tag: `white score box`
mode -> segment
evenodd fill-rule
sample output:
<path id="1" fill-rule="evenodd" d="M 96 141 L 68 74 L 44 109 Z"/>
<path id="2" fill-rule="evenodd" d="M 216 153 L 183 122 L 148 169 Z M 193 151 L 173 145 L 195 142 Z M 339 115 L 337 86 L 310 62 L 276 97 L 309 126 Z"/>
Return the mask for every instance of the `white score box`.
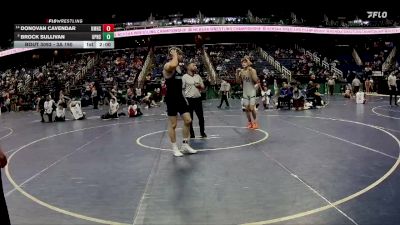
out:
<path id="1" fill-rule="evenodd" d="M 88 49 L 95 49 L 96 47 L 96 41 L 84 41 L 84 43 L 83 48 Z"/>
<path id="2" fill-rule="evenodd" d="M 113 49 L 114 47 L 114 41 L 97 41 L 96 44 L 96 49 Z"/>

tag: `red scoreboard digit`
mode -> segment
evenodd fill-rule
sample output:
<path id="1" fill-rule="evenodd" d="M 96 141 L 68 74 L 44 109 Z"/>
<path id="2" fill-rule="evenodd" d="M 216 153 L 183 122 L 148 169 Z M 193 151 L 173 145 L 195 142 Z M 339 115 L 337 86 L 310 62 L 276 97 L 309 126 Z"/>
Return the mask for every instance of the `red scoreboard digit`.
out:
<path id="1" fill-rule="evenodd" d="M 114 24 L 103 24 L 103 32 L 114 32 Z"/>

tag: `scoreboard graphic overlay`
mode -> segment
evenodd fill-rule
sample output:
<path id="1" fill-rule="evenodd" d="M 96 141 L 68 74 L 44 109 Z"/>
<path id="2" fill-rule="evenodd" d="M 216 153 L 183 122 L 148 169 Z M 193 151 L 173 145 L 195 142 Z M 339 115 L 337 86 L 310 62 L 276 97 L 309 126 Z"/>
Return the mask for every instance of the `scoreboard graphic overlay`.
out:
<path id="1" fill-rule="evenodd" d="M 15 24 L 14 41 L 14 48 L 32 48 L 55 49 L 53 48 L 62 49 L 62 48 L 69 49 L 114 49 L 114 24 L 36 24 L 38 25 L 30 24 Z"/>

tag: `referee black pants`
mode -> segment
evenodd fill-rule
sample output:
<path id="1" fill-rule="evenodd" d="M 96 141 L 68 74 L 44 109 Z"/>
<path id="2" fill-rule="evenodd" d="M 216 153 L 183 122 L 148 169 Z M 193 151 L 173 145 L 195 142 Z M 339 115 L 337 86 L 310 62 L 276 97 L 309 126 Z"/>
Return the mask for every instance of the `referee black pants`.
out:
<path id="1" fill-rule="evenodd" d="M 204 121 L 203 109 L 202 102 L 202 98 L 200 97 L 198 98 L 187 98 L 189 105 L 189 109 L 190 115 L 193 121 L 193 112 L 195 112 L 199 121 L 200 133 L 201 135 L 205 134 Z M 190 133 L 191 137 L 195 136 L 193 128 L 193 122 L 192 122 L 190 126 Z"/>
<path id="2" fill-rule="evenodd" d="M 8 213 L 7 206 L 5 200 L 2 183 L 1 178 L 1 171 L 0 174 L 0 224 L 3 225 L 10 225 L 9 215 Z"/>
<path id="3" fill-rule="evenodd" d="M 394 102 L 396 106 L 397 104 L 397 93 L 396 86 L 390 86 L 391 90 L 389 91 L 390 99 L 389 97 L 390 101 L 390 105 L 392 105 L 392 98 L 394 95 Z"/>
<path id="4" fill-rule="evenodd" d="M 219 107 L 220 109 L 222 105 L 225 100 L 225 102 L 227 107 L 229 107 L 229 104 L 228 99 L 226 94 L 222 94 L 220 103 Z"/>

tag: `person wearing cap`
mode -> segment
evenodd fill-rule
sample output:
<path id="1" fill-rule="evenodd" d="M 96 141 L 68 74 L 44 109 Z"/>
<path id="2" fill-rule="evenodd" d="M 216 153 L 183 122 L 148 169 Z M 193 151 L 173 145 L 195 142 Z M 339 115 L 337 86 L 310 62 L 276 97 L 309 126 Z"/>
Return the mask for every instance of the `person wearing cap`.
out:
<path id="1" fill-rule="evenodd" d="M 259 87 L 259 82 L 260 82 L 255 69 L 251 67 L 252 64 L 249 57 L 247 56 L 241 60 L 242 69 L 236 69 L 236 79 L 237 83 L 242 84 L 243 90 L 243 105 L 244 105 L 248 121 L 248 128 L 252 129 L 256 129 L 259 127 L 256 121 L 256 112 L 255 108 L 256 102 L 256 94 Z"/>
<path id="2" fill-rule="evenodd" d="M 0 224 L 3 225 L 10 225 L 10 221 L 7 207 L 4 195 L 1 177 L 1 171 L 0 173 L 0 214 Z M 1 148 L 0 149 L 0 168 L 4 168 L 7 164 L 7 158 Z"/>
<path id="3" fill-rule="evenodd" d="M 183 90 L 182 77 L 183 76 L 181 67 L 179 65 L 180 62 L 183 62 L 183 54 L 181 50 L 177 48 L 170 48 L 169 51 L 169 60 L 164 66 L 163 71 L 163 75 L 166 81 L 166 86 L 167 90 L 166 95 L 166 100 L 168 120 L 168 132 L 170 139 L 174 156 L 179 157 L 183 156 L 182 152 L 193 154 L 198 152 L 189 146 L 189 141 L 190 131 L 190 127 L 192 120 L 190 114 L 190 109 L 187 101 L 183 94 Z M 183 130 L 183 143 L 180 151 L 176 143 L 176 132 L 175 130 L 177 126 L 177 116 L 178 112 L 182 118 L 184 122 Z"/>

